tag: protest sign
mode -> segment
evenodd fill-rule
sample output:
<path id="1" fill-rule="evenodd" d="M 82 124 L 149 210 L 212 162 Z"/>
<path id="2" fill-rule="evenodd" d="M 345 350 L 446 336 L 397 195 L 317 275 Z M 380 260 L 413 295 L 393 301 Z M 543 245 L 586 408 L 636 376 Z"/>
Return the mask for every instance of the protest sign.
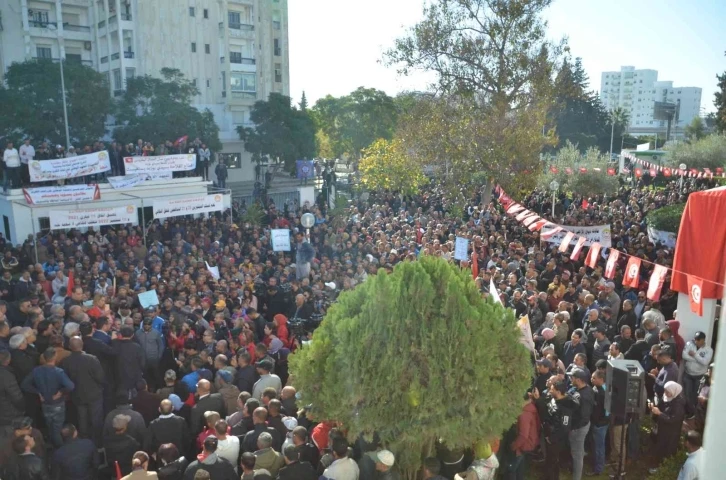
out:
<path id="1" fill-rule="evenodd" d="M 675 248 L 676 244 L 676 235 L 675 233 L 657 230 L 655 228 L 648 226 L 647 229 L 649 240 L 655 244 L 660 243 L 664 246 L 670 248 Z"/>
<path id="2" fill-rule="evenodd" d="M 150 291 L 143 292 L 138 294 L 138 299 L 141 306 L 145 309 L 151 306 L 159 305 L 160 304 L 156 290 L 148 290 Z"/>
<path id="3" fill-rule="evenodd" d="M 468 251 L 469 239 L 462 237 L 456 237 L 454 257 L 457 260 L 464 261 L 469 260 Z"/>
<path id="4" fill-rule="evenodd" d="M 173 154 L 175 155 L 143 156 L 124 157 L 124 166 L 126 174 L 152 173 L 182 171 L 188 171 L 196 168 L 196 154 Z"/>
<path id="5" fill-rule="evenodd" d="M 151 180 L 161 180 L 172 179 L 172 172 L 156 172 L 158 173 L 140 174 L 128 175 L 122 176 L 108 177 L 108 181 L 114 189 L 130 188 Z"/>
<path id="6" fill-rule="evenodd" d="M 224 209 L 223 194 L 214 194 L 212 195 L 205 195 L 164 200 L 154 200 L 153 205 L 154 218 L 165 218 L 177 216 L 219 211 Z"/>
<path id="7" fill-rule="evenodd" d="M 291 251 L 290 235 L 290 231 L 287 229 L 271 229 L 271 242 L 273 247 L 273 251 Z"/>
<path id="8" fill-rule="evenodd" d="M 125 206 L 95 208 L 89 209 L 67 210 L 50 210 L 49 215 L 51 229 L 65 229 L 117 224 L 125 224 L 129 223 L 134 224 L 138 223 L 137 211 L 135 205 L 127 205 Z"/>
<path id="9" fill-rule="evenodd" d="M 303 179 L 314 178 L 315 174 L 315 170 L 314 168 L 313 161 L 309 160 L 297 160 L 296 163 L 297 179 Z"/>
<path id="10" fill-rule="evenodd" d="M 35 205 L 59 203 L 74 202 L 85 202 L 97 200 L 101 199 L 100 189 L 98 185 L 68 185 L 66 186 L 56 186 L 29 188 L 24 188 L 23 191 L 26 201 L 30 205 Z"/>
<path id="11" fill-rule="evenodd" d="M 559 225 L 563 230 L 543 239 L 548 242 L 558 244 L 562 242 L 568 232 L 572 232 L 574 235 L 571 240 L 570 245 L 576 245 L 578 236 L 586 238 L 584 245 L 589 247 L 594 242 L 600 243 L 601 247 L 611 248 L 611 229 L 610 225 L 591 226 L 575 226 Z"/>
<path id="12" fill-rule="evenodd" d="M 28 167 L 31 182 L 55 181 L 100 173 L 111 170 L 109 155 L 105 150 L 84 155 L 48 160 L 34 160 L 29 163 Z"/>
<path id="13" fill-rule="evenodd" d="M 219 268 L 218 266 L 214 266 L 214 267 L 210 266 L 209 263 L 205 261 L 206 268 L 215 280 L 219 280 L 220 276 Z"/>

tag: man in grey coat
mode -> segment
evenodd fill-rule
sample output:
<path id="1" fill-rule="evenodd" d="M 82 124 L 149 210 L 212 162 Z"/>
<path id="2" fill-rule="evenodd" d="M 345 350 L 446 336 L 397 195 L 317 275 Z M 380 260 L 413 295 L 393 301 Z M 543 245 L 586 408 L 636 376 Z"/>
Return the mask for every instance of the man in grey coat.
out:
<path id="1" fill-rule="evenodd" d="M 152 319 L 145 318 L 141 329 L 137 330 L 135 334 L 135 341 L 140 345 L 145 357 L 145 377 L 150 387 L 154 391 L 162 385 L 159 364 L 164 352 L 164 344 L 162 334 L 157 330 L 152 328 Z"/>

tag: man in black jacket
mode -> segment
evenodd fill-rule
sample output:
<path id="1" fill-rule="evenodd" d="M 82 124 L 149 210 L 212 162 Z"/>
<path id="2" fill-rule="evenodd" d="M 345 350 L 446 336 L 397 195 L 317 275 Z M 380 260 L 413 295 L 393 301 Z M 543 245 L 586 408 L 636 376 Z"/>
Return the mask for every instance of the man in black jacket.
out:
<path id="1" fill-rule="evenodd" d="M 178 416 L 173 413 L 173 406 L 170 400 L 165 399 L 161 401 L 159 409 L 160 416 L 151 422 L 146 431 L 146 435 L 144 439 L 144 450 L 148 452 L 157 452 L 160 446 L 167 443 L 173 443 L 181 454 L 187 453 L 191 446 L 191 436 L 186 422 L 182 417 Z"/>
<path id="2" fill-rule="evenodd" d="M 141 449 L 141 444 L 133 437 L 127 434 L 127 428 L 131 418 L 127 415 L 117 415 L 113 418 L 112 425 L 114 430 L 113 434 L 104 438 L 104 447 L 106 452 L 107 464 L 111 469 L 118 461 L 122 475 L 127 475 L 131 473 L 132 467 L 132 458 L 134 453 Z"/>
<path id="3" fill-rule="evenodd" d="M 635 343 L 624 353 L 624 359 L 629 360 L 635 360 L 639 362 L 644 366 L 644 361 L 650 350 L 651 346 L 646 342 L 645 338 L 646 334 L 644 330 L 640 328 L 635 330 Z"/>
<path id="4" fill-rule="evenodd" d="M 203 451 L 196 461 L 192 462 L 187 468 L 184 475 L 184 480 L 193 480 L 197 471 L 203 469 L 209 473 L 209 478 L 216 480 L 237 480 L 239 477 L 235 471 L 233 466 L 225 459 L 218 456 L 216 452 L 218 445 L 218 439 L 214 436 L 209 436 L 204 440 L 203 447 Z"/>
<path id="5" fill-rule="evenodd" d="M 87 321 L 82 321 L 79 326 L 79 330 L 82 336 L 83 342 L 83 351 L 88 354 L 96 357 L 102 366 L 104 373 L 103 398 L 103 406 L 105 411 L 112 409 L 114 405 L 114 368 L 117 352 L 113 348 L 102 341 L 94 337 L 94 331 L 91 323 Z"/>
<path id="6" fill-rule="evenodd" d="M 191 434 L 195 437 L 205 428 L 204 413 L 207 411 L 213 411 L 219 413 L 220 417 L 225 417 L 226 413 L 225 403 L 223 397 L 218 393 L 211 393 L 211 384 L 207 379 L 202 379 L 197 382 L 197 391 L 198 399 L 196 405 L 191 409 L 190 426 Z"/>
<path id="7" fill-rule="evenodd" d="M 310 463 L 316 470 L 318 467 L 320 456 L 319 451 L 315 445 L 308 441 L 308 432 L 306 428 L 302 426 L 298 426 L 293 429 L 293 435 L 292 440 L 298 452 L 300 461 Z"/>
<path id="8" fill-rule="evenodd" d="M 605 409 L 605 390 L 603 386 L 605 384 L 606 374 L 601 371 L 597 371 L 592 374 L 591 378 L 594 402 L 591 416 L 592 430 L 592 436 L 594 448 L 594 466 L 592 476 L 601 475 L 604 469 L 605 463 L 606 436 L 609 425 L 608 414 Z"/>
<path id="9" fill-rule="evenodd" d="M 19 480 L 48 480 L 49 476 L 44 461 L 32 452 L 35 442 L 31 435 L 17 436 L 12 442 L 12 449 L 17 456 L 14 461 L 9 462 L 4 466 L 3 477 L 12 480 L 16 478 Z"/>
<path id="10" fill-rule="evenodd" d="M 251 363 L 251 356 L 247 350 L 241 350 L 237 357 L 237 362 L 238 366 L 235 381 L 235 383 L 241 392 L 247 392 L 251 394 L 255 383 L 259 378 L 255 367 Z"/>
<path id="11" fill-rule="evenodd" d="M 563 381 L 556 381 L 549 389 L 549 397 L 541 396 L 539 390 L 535 388 L 532 394 L 543 422 L 543 428 L 545 436 L 546 462 L 547 479 L 555 480 L 559 479 L 560 463 L 560 452 L 566 443 L 571 427 L 573 412 L 577 408 L 577 404 L 573 398 L 567 394 L 567 384 Z"/>
<path id="12" fill-rule="evenodd" d="M 117 354 L 115 373 L 115 379 L 117 387 L 117 393 L 127 393 L 131 399 L 135 393 L 136 385 L 138 381 L 143 379 L 143 374 L 145 366 L 145 357 L 143 351 L 139 345 L 133 341 L 134 333 L 133 328 L 129 326 L 123 326 L 120 330 L 120 337 L 112 340 L 112 348 Z"/>
<path id="13" fill-rule="evenodd" d="M 60 366 L 74 383 L 75 388 L 72 394 L 73 403 L 77 409 L 80 434 L 85 438 L 91 438 L 98 444 L 101 439 L 101 431 L 103 423 L 103 389 L 105 381 L 104 371 L 98 359 L 94 356 L 82 351 L 84 344 L 80 337 L 72 337 L 69 342 L 70 355 L 62 361 Z"/>
<path id="14" fill-rule="evenodd" d="M 23 415 L 25 408 L 24 397 L 13 372 L 10 367 L 10 362 L 11 356 L 9 351 L 0 351 L 0 428 L 9 426 L 14 419 Z"/>
<path id="15" fill-rule="evenodd" d="M 579 404 L 573 413 L 572 425 L 569 434 L 569 440 L 573 464 L 573 478 L 578 479 L 582 478 L 585 439 L 590 428 L 590 420 L 594 403 L 594 393 L 588 383 L 590 375 L 581 369 L 575 368 L 568 373 L 573 387 L 569 393 Z"/>
<path id="16" fill-rule="evenodd" d="M 620 331 L 624 325 L 628 325 L 631 329 L 631 331 L 634 331 L 636 327 L 637 318 L 633 309 L 633 305 L 631 300 L 625 300 L 623 303 L 623 312 L 618 320 L 617 327 L 618 331 Z"/>
<path id="17" fill-rule="evenodd" d="M 257 441 L 261 433 L 266 432 L 272 436 L 273 440 L 273 447 L 276 451 L 280 450 L 283 441 L 280 437 L 279 433 L 273 428 L 266 425 L 268 414 L 266 407 L 260 407 L 254 410 L 253 417 L 254 429 L 246 433 L 241 443 L 241 449 L 245 452 L 254 452 L 258 450 Z"/>
<path id="18" fill-rule="evenodd" d="M 278 480 L 316 480 L 318 477 L 317 473 L 310 463 L 304 461 L 300 461 L 299 457 L 299 453 L 294 445 L 288 445 L 284 450 L 284 458 L 286 466 L 281 469 L 278 474 Z"/>
<path id="19" fill-rule="evenodd" d="M 78 433 L 74 425 L 67 424 L 62 427 L 61 434 L 64 444 L 54 453 L 52 463 L 53 477 L 60 480 L 95 480 L 99 464 L 99 460 L 96 446 L 91 440 L 78 438 Z"/>

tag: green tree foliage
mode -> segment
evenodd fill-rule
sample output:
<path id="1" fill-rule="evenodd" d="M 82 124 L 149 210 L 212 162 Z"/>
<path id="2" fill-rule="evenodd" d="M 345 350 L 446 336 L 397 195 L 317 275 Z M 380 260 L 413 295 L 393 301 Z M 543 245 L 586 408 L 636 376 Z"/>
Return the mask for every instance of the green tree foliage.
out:
<path id="1" fill-rule="evenodd" d="M 558 152 L 548 167 L 547 173 L 540 177 L 540 187 L 548 190 L 550 181 L 556 180 L 565 191 L 584 195 L 611 194 L 616 192 L 619 186 L 617 176 L 608 175 L 607 171 L 609 163 L 607 155 L 601 153 L 594 147 L 589 148 L 584 154 L 580 153 L 578 146 L 568 142 Z M 549 167 L 556 167 L 557 173 L 552 172 Z M 581 168 L 587 169 L 582 173 Z M 568 168 L 572 173 L 567 173 Z"/>
<path id="2" fill-rule="evenodd" d="M 255 103 L 250 116 L 251 121 L 255 124 L 255 128 L 248 128 L 238 127 L 237 131 L 245 144 L 245 149 L 253 155 L 253 160 L 260 161 L 265 155 L 271 159 L 279 159 L 284 162 L 288 170 L 293 170 L 296 160 L 315 158 L 316 153 L 315 125 L 307 111 L 302 111 L 293 106 L 290 97 L 277 93 L 271 93 L 267 101 L 259 101 Z"/>
<path id="3" fill-rule="evenodd" d="M 308 103 L 305 92 L 303 90 L 299 106 L 300 110 L 304 112 L 307 111 L 308 105 Z"/>
<path id="4" fill-rule="evenodd" d="M 360 161 L 359 168 L 361 175 L 361 181 L 366 188 L 373 190 L 381 190 L 390 191 L 407 195 L 412 195 L 418 193 L 420 189 L 428 183 L 428 179 L 424 174 L 420 164 L 416 163 L 407 153 L 399 140 L 390 141 L 381 139 L 376 141 L 363 151 L 363 157 Z"/>
<path id="5" fill-rule="evenodd" d="M 698 115 L 685 127 L 685 132 L 684 132 L 686 139 L 690 142 L 697 141 L 706 136 L 706 127 L 704 121 Z"/>
<path id="6" fill-rule="evenodd" d="M 646 217 L 646 221 L 648 225 L 658 230 L 675 233 L 677 234 L 679 230 L 682 216 L 685 208 L 685 203 L 666 206 L 649 212 Z"/>
<path id="7" fill-rule="evenodd" d="M 682 163 L 686 164 L 688 168 L 699 168 L 697 169 L 709 168 L 713 170 L 726 167 L 726 134 L 712 134 L 691 143 L 682 142 L 668 148 L 665 157 L 665 163 L 672 167 L 676 167 Z"/>
<path id="8" fill-rule="evenodd" d="M 198 137 L 212 150 L 220 150 L 219 130 L 212 113 L 207 109 L 203 113 L 191 106 L 192 98 L 199 94 L 198 88 L 177 69 L 161 68 L 161 78 L 152 77 L 148 75 L 127 79 L 127 89 L 119 102 L 117 119 L 122 127 L 116 129 L 114 136 L 124 142 L 134 142 L 139 138 L 150 141 L 155 145 L 170 140 L 175 140 L 183 135 L 188 135 L 191 140 Z"/>
<path id="9" fill-rule="evenodd" d="M 301 404 L 314 404 L 313 414 L 317 420 L 341 421 L 352 439 L 361 434 L 378 433 L 382 442 L 396 454 L 396 462 L 406 479 L 414 479 L 424 457 L 430 454 L 435 441 L 440 438 L 450 447 L 469 447 L 480 441 L 489 441 L 511 426 L 521 411 L 521 402 L 512 400 L 525 392 L 531 381 L 531 366 L 527 350 L 519 342 L 519 333 L 511 310 L 482 299 L 468 271 L 463 271 L 438 257 L 424 256 L 418 261 L 398 264 L 391 275 L 382 272 L 350 291 L 342 294 L 314 335 L 311 346 L 297 351 L 290 359 L 290 369 L 302 398 Z"/>
<path id="10" fill-rule="evenodd" d="M 347 154 L 355 158 L 360 158 L 362 150 L 378 139 L 391 140 L 395 129 L 398 113 L 394 100 L 383 91 L 370 88 L 360 87 L 348 95 L 338 98 L 329 95 L 317 101 L 313 109 L 317 126 L 330 140 L 333 156 L 339 158 Z"/>
<path id="11" fill-rule="evenodd" d="M 720 133 L 726 134 L 726 71 L 722 74 L 716 76 L 718 81 L 717 88 L 715 95 L 714 104 L 717 110 L 715 117 L 715 124 L 716 130 Z"/>
<path id="12" fill-rule="evenodd" d="M 555 143 L 553 134 L 545 132 L 547 114 L 553 103 L 552 73 L 564 46 L 549 41 L 546 36 L 546 23 L 542 18 L 542 11 L 551 4 L 551 0 L 523 0 L 514 2 L 494 0 L 436 0 L 424 7 L 424 19 L 416 25 L 387 52 L 388 63 L 399 66 L 399 73 L 408 74 L 416 70 L 435 72 L 437 79 L 438 99 L 421 99 L 422 106 L 406 117 L 405 146 L 411 149 L 424 144 L 417 152 L 426 164 L 446 167 L 448 188 L 453 195 L 467 196 L 475 186 L 470 183 L 473 173 L 485 170 L 513 192 L 536 183 L 540 152 L 547 145 Z M 433 114 L 435 121 L 426 116 Z"/>
<path id="13" fill-rule="evenodd" d="M 5 75 L 6 88 L 0 87 L 0 104 L 2 108 L 0 123 L 0 136 L 7 136 L 16 140 L 29 135 L 35 142 L 45 140 L 55 143 L 65 144 L 65 129 L 64 124 L 60 69 L 59 64 L 48 60 L 39 60 L 12 64 Z M 67 61 L 63 64 L 70 139 L 73 144 L 82 145 L 99 140 L 106 134 L 105 122 L 107 116 L 113 112 L 113 105 L 105 76 L 86 66 Z"/>
<path id="14" fill-rule="evenodd" d="M 568 142 L 577 145 L 583 152 L 592 147 L 596 147 L 603 151 L 609 149 L 610 131 L 607 113 L 595 92 L 589 91 L 589 80 L 582 65 L 581 59 L 577 58 L 573 65 L 567 58 L 563 61 L 555 79 L 555 105 L 550 113 L 550 117 L 555 126 L 559 141 L 558 147 L 562 147 Z"/>

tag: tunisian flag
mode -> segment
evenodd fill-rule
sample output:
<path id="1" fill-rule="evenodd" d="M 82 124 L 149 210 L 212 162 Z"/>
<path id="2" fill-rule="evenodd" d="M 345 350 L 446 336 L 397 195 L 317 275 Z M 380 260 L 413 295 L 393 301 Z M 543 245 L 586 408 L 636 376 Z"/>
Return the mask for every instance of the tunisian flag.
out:
<path id="1" fill-rule="evenodd" d="M 604 276 L 609 279 L 613 278 L 615 274 L 615 270 L 620 253 L 619 251 L 610 249 L 609 254 L 605 269 Z"/>
<path id="2" fill-rule="evenodd" d="M 689 275 L 687 275 L 687 279 L 689 292 L 691 311 L 702 317 L 703 313 L 702 295 L 703 287 L 703 279 Z"/>
<path id="3" fill-rule="evenodd" d="M 68 277 L 67 292 L 67 297 L 70 297 L 74 288 L 74 271 L 73 269 L 69 269 Z"/>
<path id="4" fill-rule="evenodd" d="M 624 273 L 623 286 L 629 286 L 635 289 L 638 287 L 639 281 L 639 272 L 641 264 L 641 259 L 633 256 L 631 256 L 629 260 Z"/>
<path id="5" fill-rule="evenodd" d="M 597 262 L 601 248 L 600 243 L 596 242 L 591 245 L 586 258 L 585 263 L 588 267 L 592 268 L 596 268 Z"/>
<path id="6" fill-rule="evenodd" d="M 661 265 L 656 265 L 651 275 L 647 292 L 647 298 L 654 301 L 658 301 L 660 298 L 660 294 L 663 283 L 667 272 L 667 268 Z"/>

